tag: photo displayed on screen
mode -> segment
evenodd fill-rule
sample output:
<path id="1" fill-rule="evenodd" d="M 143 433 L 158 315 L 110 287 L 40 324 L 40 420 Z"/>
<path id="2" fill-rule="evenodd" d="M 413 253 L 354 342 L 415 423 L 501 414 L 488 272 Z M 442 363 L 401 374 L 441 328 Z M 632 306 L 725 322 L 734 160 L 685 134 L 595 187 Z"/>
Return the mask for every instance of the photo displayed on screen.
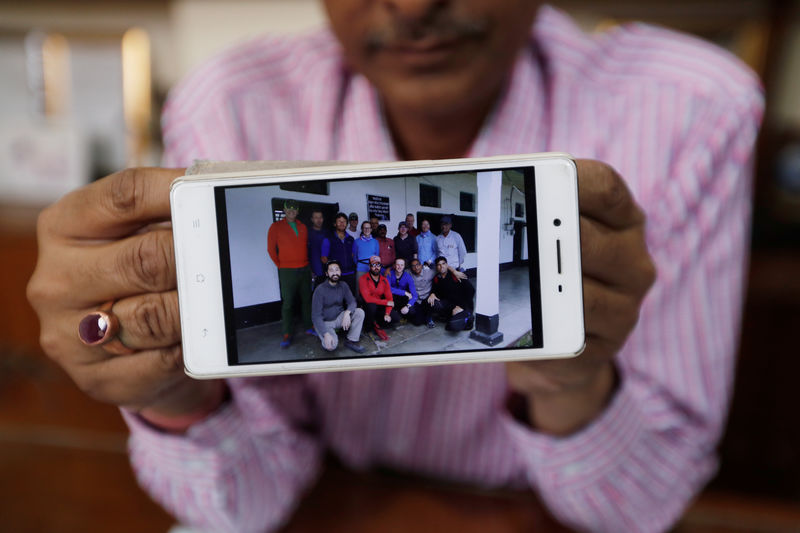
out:
<path id="1" fill-rule="evenodd" d="M 534 173 L 532 168 L 374 178 L 284 182 L 268 185 L 219 187 L 215 189 L 229 364 L 243 364 L 489 350 L 543 346 L 541 315 Z"/>

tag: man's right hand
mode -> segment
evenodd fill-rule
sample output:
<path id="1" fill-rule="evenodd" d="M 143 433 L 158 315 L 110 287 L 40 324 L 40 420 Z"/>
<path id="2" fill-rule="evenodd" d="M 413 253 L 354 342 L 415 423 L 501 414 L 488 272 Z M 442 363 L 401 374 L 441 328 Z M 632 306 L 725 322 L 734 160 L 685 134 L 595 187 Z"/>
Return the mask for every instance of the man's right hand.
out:
<path id="1" fill-rule="evenodd" d="M 41 328 L 40 340 L 44 351 L 64 369 L 84 392 L 95 399 L 137 411 L 146 410 L 162 417 L 179 416 L 196 413 L 223 396 L 224 382 L 191 380 L 182 370 L 181 340 L 172 231 L 167 223 L 170 218 L 169 191 L 171 182 L 185 172 L 181 169 L 140 168 L 121 171 L 71 193 L 43 211 L 38 220 L 39 257 L 35 272 L 28 286 L 28 298 L 39 317 Z M 107 301 L 114 301 L 113 310 L 120 323 L 118 339 L 135 353 L 127 355 L 113 355 L 100 346 L 86 347 L 78 337 L 78 324 L 85 315 L 98 309 Z"/>
<path id="2" fill-rule="evenodd" d="M 323 336 L 322 343 L 324 348 L 328 350 L 333 350 L 335 341 L 334 336 L 330 332 L 326 332 Z"/>
<path id="3" fill-rule="evenodd" d="M 436 300 L 438 300 L 438 296 L 437 298 L 434 294 L 430 294 L 427 300 L 428 304 L 432 306 L 433 306 Z"/>

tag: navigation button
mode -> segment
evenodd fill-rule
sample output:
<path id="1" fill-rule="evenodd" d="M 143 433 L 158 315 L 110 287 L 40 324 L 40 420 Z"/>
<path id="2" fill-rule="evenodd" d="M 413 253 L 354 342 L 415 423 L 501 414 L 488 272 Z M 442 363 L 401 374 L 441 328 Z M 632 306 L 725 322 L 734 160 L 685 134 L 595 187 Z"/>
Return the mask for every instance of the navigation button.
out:
<path id="1" fill-rule="evenodd" d="M 194 219 L 192 225 L 193 223 L 193 228 L 197 229 L 200 228 L 200 219 Z"/>
<path id="2" fill-rule="evenodd" d="M 201 330 L 201 334 L 202 338 L 206 338 L 208 334 L 208 329 L 204 328 Z"/>
<path id="3" fill-rule="evenodd" d="M 198 273 L 197 275 L 196 273 L 196 282 L 199 283 L 204 283 L 205 279 L 204 275 L 202 273 Z"/>

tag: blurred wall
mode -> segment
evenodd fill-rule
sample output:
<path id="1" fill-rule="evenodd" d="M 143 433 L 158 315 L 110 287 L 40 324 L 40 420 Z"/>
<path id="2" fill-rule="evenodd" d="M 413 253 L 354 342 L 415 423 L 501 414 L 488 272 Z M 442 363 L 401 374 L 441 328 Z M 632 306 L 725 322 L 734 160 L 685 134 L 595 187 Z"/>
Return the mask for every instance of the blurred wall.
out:
<path id="1" fill-rule="evenodd" d="M 316 0 L 243 0 L 219 1 L 176 0 L 170 3 L 170 18 L 176 46 L 177 71 L 170 81 L 174 82 L 176 77 L 184 74 L 221 49 L 246 39 L 263 33 L 288 34 L 306 31 L 324 24 L 324 13 L 320 2 Z"/>
<path id="2" fill-rule="evenodd" d="M 77 0 L 69 2 L 50 0 L 30 0 L 23 2 L 0 1 L 0 29 L 28 29 L 34 27 L 64 31 L 120 31 L 135 25 L 145 28 L 151 36 L 153 47 L 153 79 L 156 91 L 163 93 L 190 70 L 219 50 L 258 34 L 267 32 L 280 34 L 301 32 L 324 25 L 324 11 L 319 0 L 157 0 L 103 2 L 98 0 Z M 606 13 L 622 19 L 653 18 L 669 23 L 671 17 L 695 18 L 693 25 L 702 26 L 704 20 L 713 23 L 706 13 L 719 9 L 721 2 L 712 0 L 655 0 L 644 2 L 592 0 L 555 0 L 554 4 L 574 14 L 584 27 L 589 27 Z M 795 9 L 786 34 L 784 57 L 778 70 L 771 110 L 776 116 L 776 125 L 800 128 L 800 99 L 797 95 L 800 80 L 800 9 Z M 762 9 L 766 3 L 749 0 L 732 0 L 725 3 L 725 11 L 730 17 L 742 19 Z"/>

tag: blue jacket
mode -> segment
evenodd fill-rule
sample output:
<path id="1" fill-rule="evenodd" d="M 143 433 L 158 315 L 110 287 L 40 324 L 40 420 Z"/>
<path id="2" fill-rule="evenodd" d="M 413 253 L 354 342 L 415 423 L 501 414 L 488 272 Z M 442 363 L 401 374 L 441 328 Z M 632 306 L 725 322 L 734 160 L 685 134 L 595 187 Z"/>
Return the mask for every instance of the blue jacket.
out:
<path id="1" fill-rule="evenodd" d="M 400 296 L 404 296 L 406 291 L 412 295 L 409 301 L 409 306 L 413 306 L 417 302 L 418 294 L 412 278 L 408 271 L 404 271 L 402 275 L 399 279 L 396 276 L 396 271 L 392 269 L 387 277 L 390 285 L 392 294 Z"/>
<path id="2" fill-rule="evenodd" d="M 363 236 L 355 240 L 353 250 L 353 254 L 357 264 L 357 271 L 364 272 L 369 272 L 369 258 L 372 256 L 379 256 L 379 244 L 377 239 L 373 237 L 369 239 L 364 239 Z"/>
<path id="3" fill-rule="evenodd" d="M 312 271 L 315 276 L 319 276 L 323 274 L 324 265 L 321 262 L 321 257 L 326 254 L 321 254 L 322 246 L 323 242 L 329 237 L 329 233 L 326 229 L 316 230 L 310 226 L 308 228 L 308 255 L 311 268 Z"/>
<path id="4" fill-rule="evenodd" d="M 354 258 L 354 240 L 349 234 L 345 234 L 345 238 L 343 240 L 339 238 L 335 231 L 329 237 L 323 240 L 321 248 L 321 256 L 327 257 L 329 260 L 336 259 L 340 264 L 342 275 L 352 274 L 356 271 L 356 266 Z"/>

